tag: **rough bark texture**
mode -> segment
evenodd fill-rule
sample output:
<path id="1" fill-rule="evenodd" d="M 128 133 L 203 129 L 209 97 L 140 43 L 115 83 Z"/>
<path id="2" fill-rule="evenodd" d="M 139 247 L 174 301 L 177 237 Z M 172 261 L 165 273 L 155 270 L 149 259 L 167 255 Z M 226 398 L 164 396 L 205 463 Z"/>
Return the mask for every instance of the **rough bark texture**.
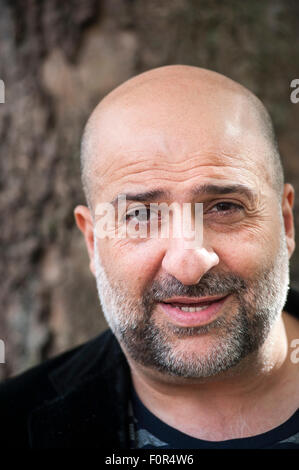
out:
<path id="1" fill-rule="evenodd" d="M 261 98 L 269 108 L 275 123 L 288 180 L 299 190 L 298 126 L 299 106 L 290 102 L 290 81 L 298 77 L 298 57 L 299 5 L 297 1 L 275 0 L 267 2 L 259 1 L 167 0 L 71 0 L 63 2 L 56 0 L 0 1 L 0 77 L 6 84 L 6 104 L 0 104 L 0 123 L 1 155 L 0 165 L 1 259 L 0 269 L 1 283 L 0 300 L 2 308 L 0 320 L 0 337 L 6 344 L 6 364 L 0 364 L 0 378 L 5 378 L 96 335 L 105 325 L 97 299 L 95 283 L 88 269 L 88 260 L 82 238 L 74 224 L 73 207 L 84 201 L 79 174 L 79 141 L 86 118 L 96 103 L 115 86 L 135 74 L 150 68 L 173 63 L 191 64 L 210 68 L 225 74 L 247 86 Z M 299 250 L 292 260 L 292 284 L 299 287 Z M 297 199 L 295 214 L 299 210 Z"/>

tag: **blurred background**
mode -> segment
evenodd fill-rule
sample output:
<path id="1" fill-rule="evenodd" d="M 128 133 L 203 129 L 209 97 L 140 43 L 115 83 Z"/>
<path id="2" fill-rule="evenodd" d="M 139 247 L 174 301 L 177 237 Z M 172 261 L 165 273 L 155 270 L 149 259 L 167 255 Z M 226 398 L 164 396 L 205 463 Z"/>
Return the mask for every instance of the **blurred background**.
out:
<path id="1" fill-rule="evenodd" d="M 82 129 L 89 114 L 98 101 L 113 88 L 133 75 L 154 67 L 175 63 L 201 66 L 218 71 L 241 83 L 258 95 L 268 108 L 273 118 L 284 163 L 286 178 L 299 191 L 299 137 L 298 128 L 299 106 L 290 102 L 290 82 L 299 76 L 299 2 L 295 0 L 248 1 L 184 0 L 67 0 L 63 2 L 56 0 L 0 0 L 0 77 L 6 84 L 6 103 L 0 105 L 0 203 L 1 221 L 0 300 L 1 306 L 0 337 L 5 343 L 5 364 L 0 364 L 0 380 L 6 378 L 95 336 L 106 327 L 99 305 L 94 278 L 90 273 L 83 238 L 74 224 L 73 210 L 75 205 L 84 202 L 80 179 L 79 146 Z M 299 248 L 291 262 L 291 285 L 299 287 Z M 298 225 L 299 199 L 294 210 Z"/>

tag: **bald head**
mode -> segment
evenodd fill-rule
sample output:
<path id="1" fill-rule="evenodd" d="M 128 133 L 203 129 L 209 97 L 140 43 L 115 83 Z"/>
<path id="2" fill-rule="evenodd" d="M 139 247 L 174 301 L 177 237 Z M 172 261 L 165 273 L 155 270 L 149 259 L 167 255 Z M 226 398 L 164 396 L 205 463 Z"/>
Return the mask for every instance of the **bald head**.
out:
<path id="1" fill-rule="evenodd" d="M 148 71 L 130 79 L 109 93 L 98 105 L 92 113 L 84 129 L 81 147 L 81 165 L 83 186 L 89 206 L 91 204 L 96 185 L 98 189 L 104 184 L 104 180 L 101 176 L 105 174 L 113 159 L 128 147 L 126 134 L 131 132 L 136 140 L 136 156 L 138 155 L 141 139 L 146 147 L 149 134 L 153 137 L 158 129 L 162 135 L 165 128 L 166 141 L 172 131 L 173 137 L 182 142 L 188 140 L 189 133 L 197 133 L 199 137 L 199 150 L 211 141 L 219 140 L 220 146 L 222 139 L 230 140 L 233 146 L 246 137 L 248 141 L 247 147 L 254 152 L 254 141 L 261 141 L 263 152 L 258 157 L 269 174 L 272 186 L 280 197 L 283 190 L 283 172 L 271 118 L 261 101 L 246 88 L 221 74 L 197 67 L 174 65 L 162 67 Z M 115 143 L 118 152 L 111 151 L 111 140 Z M 182 143 L 182 151 L 186 147 Z M 128 150 L 134 152 L 133 148 Z"/>

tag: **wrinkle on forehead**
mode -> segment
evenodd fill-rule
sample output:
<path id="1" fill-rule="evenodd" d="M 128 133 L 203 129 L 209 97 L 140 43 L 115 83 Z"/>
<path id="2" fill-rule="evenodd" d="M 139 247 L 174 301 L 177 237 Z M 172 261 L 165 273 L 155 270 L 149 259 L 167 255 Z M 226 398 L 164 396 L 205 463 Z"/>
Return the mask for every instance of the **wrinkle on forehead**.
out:
<path id="1" fill-rule="evenodd" d="M 138 174 L 150 172 L 152 177 L 167 175 L 177 181 L 182 181 L 187 178 L 196 177 L 205 171 L 213 171 L 218 173 L 225 172 L 230 168 L 237 171 L 250 172 L 257 175 L 256 162 L 236 156 L 226 154 L 204 153 L 198 152 L 193 156 L 186 156 L 179 162 L 175 162 L 169 161 L 169 155 L 157 154 L 139 155 L 138 159 L 129 154 L 123 159 L 121 155 L 119 160 L 113 160 L 113 163 L 104 172 L 102 169 L 95 171 L 94 175 L 105 182 L 116 180 L 127 177 L 136 178 Z"/>

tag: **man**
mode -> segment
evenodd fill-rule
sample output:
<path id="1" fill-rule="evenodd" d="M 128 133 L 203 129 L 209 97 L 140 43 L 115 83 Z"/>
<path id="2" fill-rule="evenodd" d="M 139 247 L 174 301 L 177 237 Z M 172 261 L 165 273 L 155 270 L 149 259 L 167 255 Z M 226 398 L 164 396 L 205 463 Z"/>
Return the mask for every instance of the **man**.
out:
<path id="1" fill-rule="evenodd" d="M 99 337 L 4 383 L 0 389 L 1 420 L 8 444 L 17 447 L 49 448 L 54 447 L 172 448 L 274 448 L 299 447 L 299 416 L 298 405 L 299 367 L 292 358 L 294 339 L 299 338 L 298 294 L 289 290 L 289 260 L 294 250 L 294 232 L 292 211 L 294 195 L 292 185 L 283 183 L 283 174 L 270 118 L 262 103 L 244 87 L 215 72 L 188 66 L 168 66 L 149 71 L 131 79 L 113 91 L 97 106 L 87 123 L 82 142 L 82 177 L 89 207 L 79 205 L 75 210 L 76 221 L 85 238 L 90 260 L 90 269 L 95 276 L 102 308 L 110 329 Z M 163 221 L 154 203 L 189 207 L 201 206 L 202 239 L 188 246 L 185 235 L 173 236 L 174 224 L 167 237 L 162 237 L 148 229 L 153 220 L 162 227 Z M 102 223 L 103 207 L 117 209 L 104 227 Z M 120 197 L 125 197 L 125 205 L 118 205 Z M 124 231 L 131 222 L 135 230 Z M 145 237 L 137 231 L 146 227 Z"/>

